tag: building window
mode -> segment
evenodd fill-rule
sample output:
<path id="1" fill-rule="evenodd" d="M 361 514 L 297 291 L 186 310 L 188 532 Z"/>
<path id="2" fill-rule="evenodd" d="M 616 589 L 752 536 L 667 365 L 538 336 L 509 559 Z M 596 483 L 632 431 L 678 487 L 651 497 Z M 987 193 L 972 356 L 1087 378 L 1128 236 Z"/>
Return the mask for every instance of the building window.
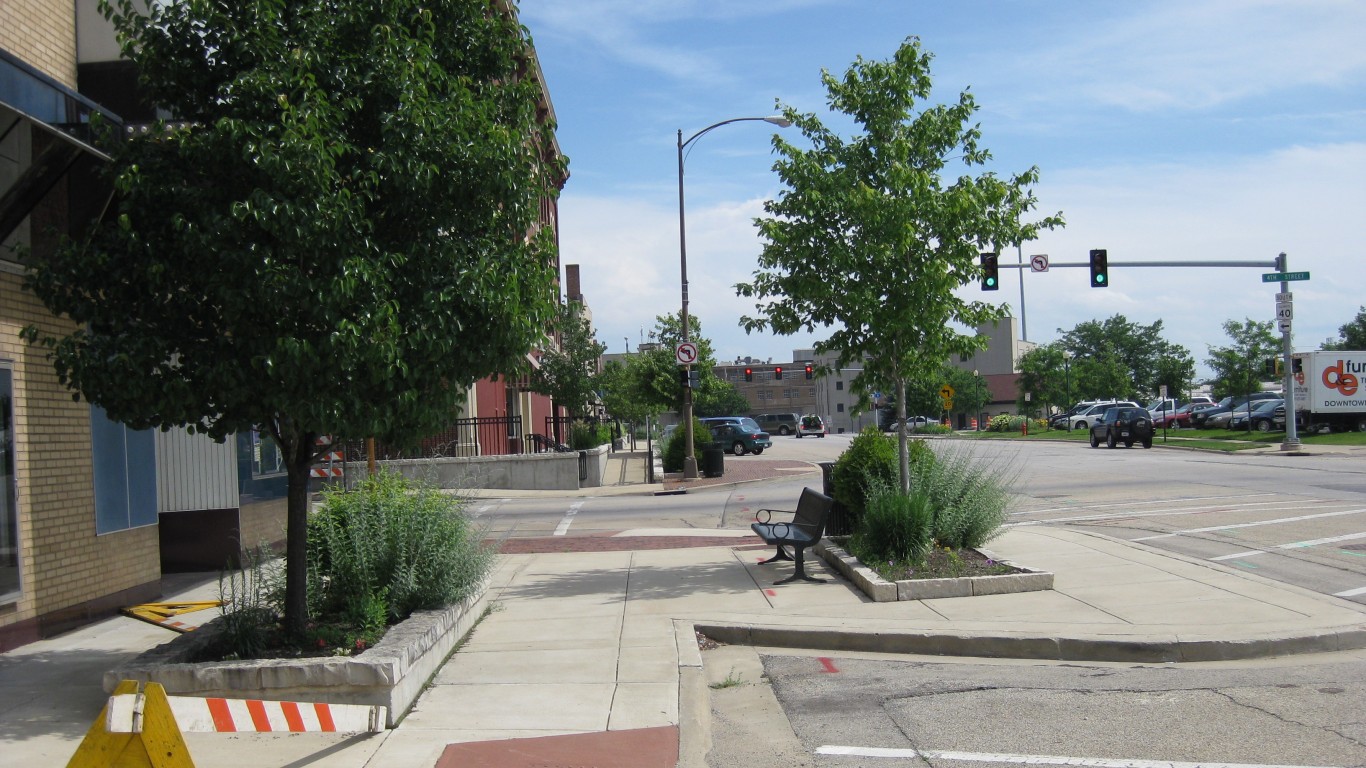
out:
<path id="1" fill-rule="evenodd" d="M 0 360 L 0 600 L 16 597 L 21 593 L 16 476 L 13 407 L 12 363 Z"/>
<path id="2" fill-rule="evenodd" d="M 837 412 L 840 413 L 844 413 L 845 411 L 845 406 L 843 403 L 839 403 L 838 405 L 837 403 Z"/>
<path id="3" fill-rule="evenodd" d="M 97 535 L 157 524 L 156 460 L 153 430 L 134 430 L 121 423 L 110 420 L 102 409 L 91 405 L 90 413 Z"/>
<path id="4" fill-rule="evenodd" d="M 836 383 L 836 391 L 844 391 L 844 383 L 842 380 L 838 380 L 834 383 Z"/>
<path id="5" fill-rule="evenodd" d="M 773 391 L 768 389 L 760 389 L 758 392 L 758 400 L 762 402 L 764 401 L 768 401 L 773 399 Z"/>
<path id="6" fill-rule="evenodd" d="M 252 467 L 252 479 L 282 476 L 287 473 L 282 452 L 273 437 L 266 435 L 262 435 L 258 430 L 251 430 Z"/>

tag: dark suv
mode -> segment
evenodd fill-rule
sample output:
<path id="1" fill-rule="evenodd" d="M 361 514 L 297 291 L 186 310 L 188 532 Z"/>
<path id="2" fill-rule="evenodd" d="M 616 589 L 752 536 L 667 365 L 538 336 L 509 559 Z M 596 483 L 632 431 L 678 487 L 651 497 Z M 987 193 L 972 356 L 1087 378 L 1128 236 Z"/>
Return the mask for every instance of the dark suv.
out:
<path id="1" fill-rule="evenodd" d="M 1145 448 L 1151 448 L 1153 439 L 1153 424 L 1150 413 L 1145 409 L 1137 407 L 1114 407 L 1105 410 L 1090 428 L 1090 445 L 1094 448 L 1098 447 L 1103 439 L 1109 448 L 1115 448 L 1118 442 L 1122 442 L 1128 447 L 1132 447 L 1135 442 L 1141 442 Z"/>

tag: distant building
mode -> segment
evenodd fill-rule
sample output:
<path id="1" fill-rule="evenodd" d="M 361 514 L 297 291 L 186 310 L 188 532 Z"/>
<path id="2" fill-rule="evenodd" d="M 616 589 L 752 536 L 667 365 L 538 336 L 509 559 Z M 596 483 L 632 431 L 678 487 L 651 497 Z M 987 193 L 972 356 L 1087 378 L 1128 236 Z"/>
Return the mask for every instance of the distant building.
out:
<path id="1" fill-rule="evenodd" d="M 780 362 L 761 361 L 751 358 L 744 358 L 731 363 L 716 365 L 712 370 L 717 377 L 732 384 L 747 401 L 750 415 L 765 413 L 795 413 L 800 415 L 819 413 L 815 377 L 806 379 L 806 366 L 813 362 L 814 351 L 808 350 L 793 350 L 793 360 Z M 751 371 L 752 381 L 746 381 L 745 370 Z M 782 379 L 777 378 L 780 368 Z"/>

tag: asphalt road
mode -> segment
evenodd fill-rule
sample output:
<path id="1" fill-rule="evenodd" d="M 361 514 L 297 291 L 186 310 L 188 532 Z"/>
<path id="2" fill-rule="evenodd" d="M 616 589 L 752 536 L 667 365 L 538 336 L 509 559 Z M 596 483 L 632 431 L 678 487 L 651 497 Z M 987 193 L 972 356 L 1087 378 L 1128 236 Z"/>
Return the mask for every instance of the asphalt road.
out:
<path id="1" fill-rule="evenodd" d="M 921 658 L 875 659 L 840 657 L 763 656 L 763 669 L 805 753 L 816 767 L 933 765 L 937 766 L 1086 765 L 1098 768 L 1157 768 L 1183 762 L 1203 765 L 1366 766 L 1366 683 L 1362 682 L 1366 655 L 1336 655 L 1240 664 L 1139 666 L 1134 665 L 956 661 Z M 717 768 L 731 764 L 718 753 L 712 763 Z"/>
<path id="2" fill-rule="evenodd" d="M 1083 443 L 935 440 L 937 451 L 966 451 L 991 467 L 991 473 L 1016 488 L 1009 525 L 1065 525 L 1088 529 L 1237 568 L 1359 602 L 1366 602 L 1366 462 L 1358 455 L 1289 456 L 1276 453 L 1217 454 L 1174 449 L 1093 449 Z M 771 481 L 692 491 L 680 496 L 619 496 L 476 500 L 474 510 L 498 532 L 519 536 L 582 535 L 637 528 L 746 528 L 759 508 L 790 509 L 803 486 L 820 484 L 819 475 L 794 473 Z M 725 457 L 729 467 L 735 462 L 792 459 L 815 462 L 835 459 L 848 444 L 850 435 L 833 435 L 826 439 L 775 438 L 775 446 L 761 457 Z"/>

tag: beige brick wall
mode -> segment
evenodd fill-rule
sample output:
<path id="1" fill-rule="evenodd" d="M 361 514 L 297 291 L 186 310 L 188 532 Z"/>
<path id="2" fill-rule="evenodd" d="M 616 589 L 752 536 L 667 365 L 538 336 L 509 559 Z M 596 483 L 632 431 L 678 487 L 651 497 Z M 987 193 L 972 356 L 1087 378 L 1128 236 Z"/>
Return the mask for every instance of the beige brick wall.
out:
<path id="1" fill-rule="evenodd" d="M 0 47 L 17 56 L 39 70 L 70 88 L 76 88 L 76 40 L 74 0 L 3 0 L 0 4 Z"/>
<path id="2" fill-rule="evenodd" d="M 21 277 L 0 271 L 0 358 L 13 362 L 15 390 L 15 442 L 23 593 L 14 610 L 0 614 L 0 626 L 63 610 L 159 579 L 161 573 L 157 526 L 153 526 L 96 536 L 88 403 L 72 401 L 70 392 L 59 384 L 54 370 L 41 349 L 31 348 L 18 338 L 19 330 L 30 322 L 50 331 L 65 331 L 70 325 L 50 315 L 33 296 L 21 290 Z"/>
<path id="3" fill-rule="evenodd" d="M 244 553 L 259 546 L 270 546 L 283 543 L 286 538 L 287 514 L 287 498 L 272 500 L 242 505 L 239 512 L 240 548 Z"/>

